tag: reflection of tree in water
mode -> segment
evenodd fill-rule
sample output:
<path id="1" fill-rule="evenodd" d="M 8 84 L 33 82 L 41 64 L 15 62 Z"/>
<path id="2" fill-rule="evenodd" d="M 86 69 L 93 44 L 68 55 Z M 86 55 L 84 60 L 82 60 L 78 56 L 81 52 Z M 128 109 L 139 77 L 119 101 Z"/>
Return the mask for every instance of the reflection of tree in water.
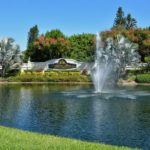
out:
<path id="1" fill-rule="evenodd" d="M 20 99 L 20 92 L 18 88 L 15 88 L 18 86 L 6 85 L 0 85 L 0 117 L 1 115 L 0 119 L 2 120 L 6 120 L 3 122 L 6 122 L 6 124 L 9 123 L 11 123 L 12 120 L 13 122 L 12 118 L 15 118 L 17 111 L 19 107 Z"/>
<path id="2" fill-rule="evenodd" d="M 62 83 L 61 85 L 61 83 L 45 84 L 39 83 L 41 84 L 32 84 L 16 85 L 10 85 L 10 87 L 20 89 L 20 88 L 23 89 L 28 90 L 26 89 L 34 91 L 40 91 L 39 93 L 40 95 L 40 92 L 44 92 L 44 93 L 48 92 L 57 91 L 62 92 L 60 91 L 65 91 L 70 90 L 68 91 L 75 90 L 83 88 L 86 89 L 84 88 L 88 88 L 92 85 L 84 84 L 78 84 L 80 83 L 76 84 L 66 84 Z"/>
<path id="3" fill-rule="evenodd" d="M 34 91 L 33 98 L 32 106 L 31 106 L 34 111 L 32 113 L 32 117 L 34 125 L 37 129 L 37 130 L 41 130 L 41 132 L 47 132 L 55 134 L 55 132 L 58 132 L 57 135 L 61 129 L 61 127 L 65 118 L 65 113 L 67 110 L 65 109 L 67 109 L 65 101 L 58 100 L 58 98 L 56 98 L 51 94 L 49 95 L 48 93 L 41 96 L 39 95 Z"/>

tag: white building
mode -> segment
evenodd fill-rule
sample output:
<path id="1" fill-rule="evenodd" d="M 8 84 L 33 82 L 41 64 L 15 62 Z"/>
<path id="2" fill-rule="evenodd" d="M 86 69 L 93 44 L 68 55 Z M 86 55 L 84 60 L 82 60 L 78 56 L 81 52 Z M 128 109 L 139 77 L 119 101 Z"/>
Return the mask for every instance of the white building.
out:
<path id="1" fill-rule="evenodd" d="M 31 63 L 30 58 L 27 63 L 23 63 L 19 68 L 21 69 L 21 73 L 22 73 L 27 70 L 40 71 L 42 72 L 50 70 L 78 70 L 82 72 L 84 70 L 86 70 L 88 74 L 90 74 L 92 69 L 94 65 L 94 62 L 92 63 L 76 61 L 77 60 L 71 59 L 60 58 L 58 59 L 54 59 L 43 62 L 32 62 Z M 126 70 L 135 70 L 135 67 L 133 66 L 126 66 Z M 148 64 L 144 63 L 140 63 L 136 69 L 138 69 L 142 66 L 146 66 Z M 0 73 L 2 69 L 2 68 L 1 64 L 0 67 Z"/>
<path id="2" fill-rule="evenodd" d="M 31 62 L 30 59 L 27 63 L 23 63 L 21 67 L 21 72 L 24 72 L 26 70 L 41 71 L 45 72 L 43 71 L 54 70 L 78 70 L 83 71 L 81 70 L 87 69 L 87 63 L 81 62 L 71 59 L 68 59 L 61 58 L 57 59 L 53 59 L 45 62 Z"/>

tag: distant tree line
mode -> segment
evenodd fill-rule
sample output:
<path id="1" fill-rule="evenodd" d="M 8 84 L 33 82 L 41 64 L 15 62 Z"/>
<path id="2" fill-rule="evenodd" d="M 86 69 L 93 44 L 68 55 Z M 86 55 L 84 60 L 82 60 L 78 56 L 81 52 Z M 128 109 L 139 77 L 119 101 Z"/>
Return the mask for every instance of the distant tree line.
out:
<path id="1" fill-rule="evenodd" d="M 31 61 L 39 62 L 46 61 L 50 59 L 61 58 L 59 57 L 70 58 L 75 59 L 81 61 L 92 61 L 94 60 L 95 48 L 95 35 L 90 33 L 86 33 L 73 35 L 68 37 L 69 36 L 64 35 L 63 32 L 58 29 L 48 31 L 44 34 L 39 34 L 39 30 L 37 25 L 36 25 L 29 29 L 28 36 L 27 49 L 24 53 L 24 61 L 27 61 L 30 56 Z M 105 38 L 110 37 L 116 38 L 117 35 L 120 34 L 124 35 L 126 37 L 132 42 L 136 43 L 138 46 L 140 56 L 141 54 L 141 59 L 144 63 L 144 58 L 150 56 L 150 27 L 146 28 L 138 28 L 136 19 L 131 16 L 133 15 L 129 14 L 125 15 L 123 10 L 122 7 L 119 7 L 116 14 L 113 25 L 108 31 L 103 31 L 102 34 L 103 39 L 107 39 Z"/>
<path id="2" fill-rule="evenodd" d="M 28 35 L 28 39 L 27 50 L 25 51 L 25 55 L 24 59 L 26 62 L 30 56 L 31 61 L 38 62 L 46 61 L 50 59 L 60 58 L 62 57 L 66 58 L 70 58 L 82 61 L 89 61 L 93 60 L 94 52 L 94 41 L 95 35 L 93 34 L 81 34 L 75 35 L 68 37 L 63 34 L 59 29 L 55 29 L 50 31 L 48 31 L 44 34 L 39 35 L 39 31 L 37 25 L 33 27 L 32 27 L 29 32 Z"/>

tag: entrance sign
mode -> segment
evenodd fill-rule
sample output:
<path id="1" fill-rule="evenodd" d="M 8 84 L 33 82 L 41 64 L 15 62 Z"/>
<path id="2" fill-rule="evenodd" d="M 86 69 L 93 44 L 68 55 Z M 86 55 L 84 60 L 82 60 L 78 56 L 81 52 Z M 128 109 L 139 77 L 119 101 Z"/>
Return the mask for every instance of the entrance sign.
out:
<path id="1" fill-rule="evenodd" d="M 49 69 L 75 69 L 76 68 L 76 64 L 68 63 L 67 62 L 65 59 L 61 59 L 57 62 L 59 63 L 51 64 L 47 65 L 49 66 Z"/>

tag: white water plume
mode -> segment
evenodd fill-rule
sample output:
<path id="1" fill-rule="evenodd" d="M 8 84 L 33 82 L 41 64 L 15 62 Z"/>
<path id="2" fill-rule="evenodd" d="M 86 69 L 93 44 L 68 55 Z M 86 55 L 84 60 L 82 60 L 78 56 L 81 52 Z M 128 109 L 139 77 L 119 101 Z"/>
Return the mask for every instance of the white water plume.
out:
<path id="1" fill-rule="evenodd" d="M 129 41 L 129 40 L 121 35 L 117 35 L 116 39 L 108 38 L 104 41 L 103 42 L 99 33 L 97 33 L 96 38 L 96 54 L 95 61 L 94 65 L 92 69 L 92 75 L 93 83 L 95 87 L 95 92 L 97 93 L 101 93 L 104 87 L 108 85 L 108 82 L 113 83 L 117 81 L 117 80 L 120 76 L 125 70 L 126 65 L 133 65 L 137 64 L 138 61 L 139 63 L 139 55 L 137 51 L 137 46 Z"/>

